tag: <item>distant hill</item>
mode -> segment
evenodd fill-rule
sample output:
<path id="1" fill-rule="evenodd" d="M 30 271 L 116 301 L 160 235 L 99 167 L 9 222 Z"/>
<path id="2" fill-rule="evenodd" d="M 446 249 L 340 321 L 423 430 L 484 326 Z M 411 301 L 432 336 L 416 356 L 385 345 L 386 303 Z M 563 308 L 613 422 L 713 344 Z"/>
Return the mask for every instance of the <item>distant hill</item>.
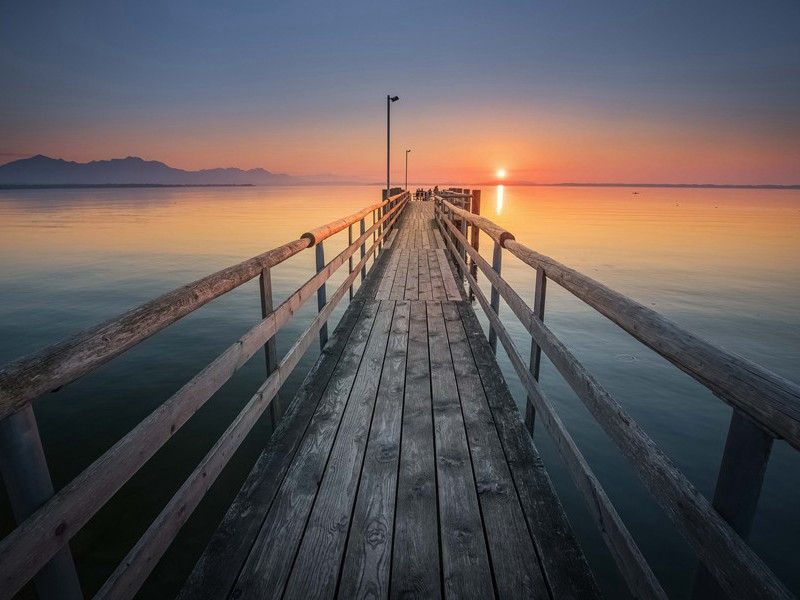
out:
<path id="1" fill-rule="evenodd" d="M 298 185 L 328 183 L 318 176 L 306 178 L 270 172 L 260 168 L 245 170 L 234 168 L 221 168 L 192 171 L 174 168 L 158 161 L 149 161 L 136 157 L 129 157 L 121 159 L 102 160 L 80 163 L 38 155 L 33 157 L 14 161 L 0 166 L 0 185 L 44 186 L 71 185 L 229 185 Z M 331 176 L 331 183 L 339 183 L 341 179 Z"/>

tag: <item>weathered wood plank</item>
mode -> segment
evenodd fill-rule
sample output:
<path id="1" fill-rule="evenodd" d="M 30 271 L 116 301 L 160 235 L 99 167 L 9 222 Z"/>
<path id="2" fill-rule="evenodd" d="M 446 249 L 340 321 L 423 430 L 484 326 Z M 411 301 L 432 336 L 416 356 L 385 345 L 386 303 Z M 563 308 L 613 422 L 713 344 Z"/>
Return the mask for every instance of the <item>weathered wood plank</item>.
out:
<path id="1" fill-rule="evenodd" d="M 235 584 L 232 595 L 236 597 L 279 597 L 284 588 L 304 530 L 306 521 L 313 505 L 329 454 L 375 319 L 380 303 L 373 301 L 365 301 L 364 314 L 358 324 L 330 381 L 268 513 L 251 551 Z"/>
<path id="2" fill-rule="evenodd" d="M 419 250 L 415 248 L 409 251 L 409 255 L 408 272 L 405 289 L 404 298 L 408 300 L 415 300 L 419 299 Z"/>
<path id="3" fill-rule="evenodd" d="M 389 594 L 392 549 L 393 543 L 398 471 L 409 332 L 410 303 L 398 300 L 395 310 L 369 439 L 341 576 L 338 597 L 343 598 L 387 598 Z"/>
<path id="4" fill-rule="evenodd" d="M 463 300 L 462 295 L 458 285 L 456 282 L 453 272 L 444 250 L 437 250 L 436 252 L 444 285 L 447 295 L 447 300 Z"/>
<path id="5" fill-rule="evenodd" d="M 284 595 L 286 599 L 304 599 L 310 597 L 332 597 L 335 593 L 346 542 L 368 436 L 370 430 L 381 370 L 384 360 L 394 309 L 394 302 L 381 302 L 366 349 L 351 389 L 347 403 L 303 537 L 298 554 L 294 562 Z M 276 544 L 284 542 L 282 537 L 271 541 Z"/>
<path id="6" fill-rule="evenodd" d="M 429 266 L 429 270 L 431 279 L 431 290 L 432 300 L 438 301 L 447 299 L 447 295 L 444 287 L 444 283 L 436 252 L 436 250 L 432 249 L 426 251 L 427 258 Z"/>
<path id="7" fill-rule="evenodd" d="M 410 307 L 410 325 L 404 401 L 400 464 L 399 469 L 390 593 L 392 598 L 441 598 L 441 582 L 433 421 L 432 423 L 430 367 L 427 334 L 427 318 L 425 302 L 411 302 Z"/>
<path id="8" fill-rule="evenodd" d="M 351 336 L 365 334 L 355 332 L 354 328 L 362 313 L 363 303 L 356 299 L 348 308 L 321 355 L 307 376 L 245 482 L 182 589 L 179 600 L 188 600 L 200 597 L 222 598 L 228 595 L 261 527 L 267 512 L 301 441 L 320 400 Z M 362 319 L 362 329 L 367 321 Z"/>
<path id="9" fill-rule="evenodd" d="M 390 295 L 390 299 L 395 300 L 400 300 L 404 299 L 406 282 L 409 266 L 409 258 L 410 250 L 403 248 L 400 256 L 394 283 Z"/>
<path id="10" fill-rule="evenodd" d="M 435 438 L 437 486 L 439 502 L 443 577 L 445 596 L 455 598 L 491 598 L 495 596 L 475 483 L 450 350 L 440 303 L 426 303 L 427 310 L 431 373 L 431 392 Z"/>
<path id="11" fill-rule="evenodd" d="M 484 390 L 462 322 L 458 307 L 453 302 L 444 302 L 442 306 L 469 446 L 473 470 L 498 596 L 502 598 L 544 598 L 549 595 L 532 540 L 493 420 Z"/>
<path id="12" fill-rule="evenodd" d="M 474 311 L 468 303 L 460 301 L 457 305 L 476 366 L 476 370 L 481 379 L 492 415 L 529 529 L 536 545 L 539 560 L 553 598 L 600 598 L 600 593 L 590 569 L 574 535 L 561 505 L 529 434 L 525 429 L 519 412 L 509 391 L 502 373 Z"/>
<path id="13" fill-rule="evenodd" d="M 385 300 L 389 299 L 398 265 L 400 256 L 400 251 L 392 251 L 392 252 L 385 270 L 380 278 L 380 283 L 374 298 L 377 300 Z"/>
<path id="14" fill-rule="evenodd" d="M 429 262 L 428 261 L 428 249 L 418 249 L 419 265 L 419 300 L 433 300 Z"/>
<path id="15" fill-rule="evenodd" d="M 542 422 L 550 434 L 576 485 L 583 495 L 590 512 L 629 587 L 637 597 L 667 598 L 664 592 L 610 500 L 561 420 L 539 385 L 525 365 L 508 332 L 471 275 L 467 273 L 466 277 L 498 338 L 501 342 L 518 376 L 541 417 Z M 459 261 L 454 245 L 448 240 L 449 247 Z M 495 281 L 504 282 L 498 276 Z M 490 268 L 485 273 L 494 273 Z"/>

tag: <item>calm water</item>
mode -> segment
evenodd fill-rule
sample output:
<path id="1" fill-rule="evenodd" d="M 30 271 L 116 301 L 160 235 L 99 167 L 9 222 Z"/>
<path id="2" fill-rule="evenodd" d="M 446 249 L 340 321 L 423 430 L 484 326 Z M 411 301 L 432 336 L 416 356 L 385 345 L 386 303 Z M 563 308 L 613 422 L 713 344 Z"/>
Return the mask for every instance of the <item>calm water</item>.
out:
<path id="1" fill-rule="evenodd" d="M 652 307 L 686 327 L 797 382 L 800 351 L 800 191 L 705 190 L 630 189 L 626 188 L 483 188 L 483 214 L 511 230 L 519 240 Z M 315 188 L 262 188 L 0 191 L 0 364 L 36 350 L 182 284 L 297 237 L 309 225 L 321 224 L 373 202 L 380 192 L 369 187 Z M 212 303 L 80 381 L 36 402 L 37 415 L 56 487 L 63 486 L 260 318 L 258 291 L 253 282 Z M 553 284 L 548 289 L 546 321 L 703 493 L 711 495 L 731 412 L 727 405 Z M 94 593 L 263 380 L 263 357 L 256 355 L 72 541 L 86 594 Z M 691 552 L 588 412 L 545 360 L 542 379 L 544 387 L 668 592 L 674 597 L 686 597 L 695 563 Z M 800 458 L 782 442 L 775 444 L 751 540 L 757 551 L 795 593 L 800 593 L 795 557 L 800 553 Z M 146 584 L 142 598 L 174 596 L 270 434 L 268 419 L 262 419 Z M 537 428 L 534 436 L 571 520 L 607 595 L 618 598 L 624 588 L 585 508 L 544 429 Z M 313 253 L 304 252 L 273 270 L 277 301 L 282 300 L 313 273 Z M 503 273 L 525 297 L 533 297 L 533 271 L 506 253 Z M 310 302 L 278 336 L 279 352 L 285 352 L 310 320 L 316 303 Z M 289 399 L 317 354 L 312 348 L 280 396 Z M 500 310 L 525 355 L 530 341 L 504 306 Z M 502 351 L 499 358 L 520 406 L 525 397 Z M 4 494 L 0 501 L 0 526 L 5 534 L 12 527 Z M 330 247 L 329 256 L 347 242 L 341 234 Z M 482 239 L 482 252 L 491 254 L 489 240 Z"/>

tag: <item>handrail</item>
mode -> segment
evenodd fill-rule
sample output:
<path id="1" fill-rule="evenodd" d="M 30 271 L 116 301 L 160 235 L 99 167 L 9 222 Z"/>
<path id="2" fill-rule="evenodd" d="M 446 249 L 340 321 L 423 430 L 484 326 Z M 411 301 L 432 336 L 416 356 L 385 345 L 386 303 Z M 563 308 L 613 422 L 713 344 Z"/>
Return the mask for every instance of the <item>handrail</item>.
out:
<path id="1" fill-rule="evenodd" d="M 460 231 L 450 221 L 444 222 L 509 306 L 574 391 L 628 459 L 653 496 L 680 528 L 705 565 L 721 580 L 731 597 L 753 597 L 767 589 L 777 598 L 787 591 L 768 568 L 673 464 L 635 422 L 544 323 L 535 318 L 533 312 L 506 281 L 469 244 Z M 466 273 L 469 283 L 479 301 L 484 305 L 485 297 L 472 276 Z M 543 393 L 533 378 L 534 400 L 538 395 L 537 409 L 542 408 Z M 506 331 L 493 311 L 486 311 L 497 331 Z M 509 348 L 501 336 L 507 354 L 518 353 L 515 348 Z M 528 370 L 521 366 L 520 378 L 530 377 Z M 724 562 L 715 561 L 721 554 L 725 556 Z M 462 264 L 461 256 L 456 253 L 456 259 Z"/>
<path id="2" fill-rule="evenodd" d="M 585 302 L 630 334 L 687 373 L 724 400 L 740 408 L 763 427 L 800 450 L 800 386 L 742 357 L 736 355 L 684 329 L 655 311 L 560 263 L 525 246 L 512 237 L 501 240 L 496 231 L 503 229 L 486 219 L 463 210 L 445 201 L 447 208 L 485 232 L 522 261 L 536 269 L 542 269 L 548 277 Z"/>
<path id="3" fill-rule="evenodd" d="M 321 240 L 307 234 L 297 239 L 252 258 L 204 277 L 156 298 L 98 325 L 85 330 L 66 340 L 8 364 L 0 370 L 0 420 L 19 410 L 42 394 L 59 389 L 88 373 L 211 301 L 253 279 L 264 270 L 275 266 Z M 396 196 L 355 213 L 348 218 L 360 215 L 353 223 L 372 211 L 390 202 L 399 200 Z M 341 219 L 311 231 L 338 226 Z M 335 231 L 344 230 L 346 224 Z"/>
<path id="4" fill-rule="evenodd" d="M 112 447 L 38 509 L 0 542 L 0 599 L 14 594 L 50 560 L 77 532 L 233 374 L 253 356 L 296 312 L 301 305 L 325 284 L 326 280 L 364 245 L 369 237 L 377 233 L 368 252 L 362 250 L 361 259 L 307 329 L 178 492 L 103 589 L 114 589 L 113 595 L 133 595 L 245 436 L 275 395 L 310 343 L 311 338 L 322 328 L 335 307 L 362 271 L 407 204 L 408 196 L 399 195 L 380 204 L 393 203 L 368 229 L 363 227 L 361 235 L 301 286 L 279 306 L 233 344 Z M 266 253 L 216 274 L 234 272 L 240 280 L 249 273 L 242 266 L 272 254 Z M 152 301 L 104 325 L 108 326 L 153 306 Z M 73 338 L 95 343 L 98 327 Z M 279 248 L 298 245 L 297 252 L 310 245 L 306 237 Z M 158 312 L 152 319 L 163 328 L 170 323 Z M 161 301 L 196 285 L 191 284 L 157 299 Z M 163 530 L 160 525 L 165 519 L 170 526 Z M 223 439 L 229 432 L 233 437 L 228 440 Z M 105 360 L 122 352 L 123 348 Z M 227 284 L 231 290 L 237 285 Z"/>
<path id="5" fill-rule="evenodd" d="M 346 217 L 331 222 L 311 230 L 302 234 L 300 238 L 305 238 L 310 240 L 312 246 L 319 244 L 320 242 L 351 225 L 359 221 L 364 217 L 372 212 L 401 199 L 401 198 L 409 192 L 402 192 L 381 202 L 376 203 Z"/>
<path id="6" fill-rule="evenodd" d="M 472 213 L 454 205 L 446 200 L 442 203 L 453 213 L 460 217 L 477 226 L 502 247 L 506 247 L 506 244 L 510 241 L 515 240 L 515 236 L 503 228 L 484 217 Z"/>
<path id="7" fill-rule="evenodd" d="M 581 461 L 582 457 L 539 387 L 533 352 L 542 349 L 562 376 L 627 458 L 658 503 L 675 522 L 721 588 L 732 598 L 793 596 L 744 541 L 748 525 L 742 530 L 726 522 L 732 515 L 719 514 L 716 493 L 714 505 L 701 495 L 634 421 L 541 320 L 541 309 L 538 317 L 500 275 L 499 255 L 504 247 L 537 271 L 537 298 L 543 303 L 544 285 L 547 276 L 695 378 L 725 400 L 737 383 L 745 382 L 752 397 L 744 404 L 742 392 L 729 401 L 746 412 L 768 390 L 785 411 L 762 411 L 771 431 L 789 434 L 784 436 L 794 446 L 792 435 L 797 425 L 799 386 L 690 334 L 651 310 L 510 238 L 501 243 L 494 223 L 486 230 L 486 219 L 463 210 L 440 198 L 437 202 L 436 220 L 452 255 L 490 321 L 490 337 L 498 335 L 534 407 L 539 414 L 585 498 L 622 573 L 635 595 L 655 596 L 658 592 L 648 589 L 651 574 L 621 522 L 617 523 L 615 511 L 591 472 Z M 499 316 L 495 296 L 502 297 L 532 337 L 531 366 L 527 368 Z M 495 241 L 495 256 L 491 266 L 466 239 L 466 222 L 490 234 Z M 760 481 L 757 475 L 739 485 L 756 487 L 727 489 L 725 493 L 759 494 Z M 488 302 L 476 280 L 477 266 L 492 285 L 492 303 Z M 745 470 L 762 473 L 769 455 L 754 457 Z M 728 378 L 713 377 L 713 368 L 726 365 Z M 461 217 L 461 230 L 445 213 Z M 724 460 L 719 475 L 732 466 Z M 472 259 L 472 273 L 468 270 L 467 255 Z M 672 337 L 682 344 L 676 351 Z M 738 442 L 729 438 L 727 446 Z"/>

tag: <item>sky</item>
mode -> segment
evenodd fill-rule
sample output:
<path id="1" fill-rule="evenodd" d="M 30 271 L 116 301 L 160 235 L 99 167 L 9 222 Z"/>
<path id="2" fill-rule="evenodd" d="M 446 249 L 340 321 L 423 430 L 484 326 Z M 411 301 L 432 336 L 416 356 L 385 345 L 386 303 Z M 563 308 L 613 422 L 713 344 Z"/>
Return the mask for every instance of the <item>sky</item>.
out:
<path id="1" fill-rule="evenodd" d="M 508 179 L 542 182 L 626 182 L 800 184 L 800 3 L 794 0 L 760 2 L 574 1 L 349 2 L 176 0 L 156 2 L 3 0 L 0 9 L 0 163 L 38 153 L 79 161 L 135 155 L 187 169 L 235 166 L 304 175 L 328 173 L 370 181 L 386 179 L 386 94 L 401 96 L 392 107 L 392 180 L 402 183 L 404 150 L 408 148 L 410 181 L 492 181 L 503 167 Z"/>

